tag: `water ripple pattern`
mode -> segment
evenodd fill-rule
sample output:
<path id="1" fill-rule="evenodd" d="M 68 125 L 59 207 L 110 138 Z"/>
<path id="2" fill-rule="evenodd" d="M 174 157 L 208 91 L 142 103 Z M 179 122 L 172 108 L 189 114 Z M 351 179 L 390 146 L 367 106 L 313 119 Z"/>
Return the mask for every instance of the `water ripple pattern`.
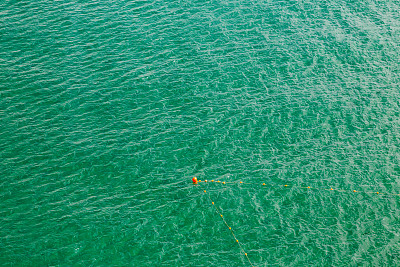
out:
<path id="1" fill-rule="evenodd" d="M 309 1 L 230 0 L 76 1 L 28 1 L 4 0 L 0 5 L 0 266 L 248 266 L 248 261 L 200 188 L 192 185 L 191 178 L 250 183 L 289 184 L 293 187 L 266 188 L 201 184 L 218 207 L 255 266 L 400 266 L 399 223 L 399 197 L 389 195 L 400 193 L 400 91 L 400 5 L 398 1 L 325 0 Z M 305 192 L 295 188 L 307 187 L 386 192 L 382 195 L 343 194 L 314 190 Z"/>

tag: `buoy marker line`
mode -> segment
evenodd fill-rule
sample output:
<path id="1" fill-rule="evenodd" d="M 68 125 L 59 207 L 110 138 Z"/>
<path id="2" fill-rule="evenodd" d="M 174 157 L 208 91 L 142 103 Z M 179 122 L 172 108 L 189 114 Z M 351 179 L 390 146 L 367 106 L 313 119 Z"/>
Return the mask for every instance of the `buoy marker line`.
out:
<path id="1" fill-rule="evenodd" d="M 307 189 L 307 191 L 311 189 L 316 190 L 333 191 L 347 193 L 351 192 L 355 193 L 359 193 L 372 194 L 381 195 L 400 196 L 400 194 L 387 193 L 367 191 L 352 190 L 348 190 L 329 188 L 322 188 L 307 186 L 308 187 L 300 186 L 293 186 L 286 184 L 260 183 L 250 183 L 241 181 L 237 182 L 228 182 L 217 180 L 198 180 L 195 176 L 192 179 L 193 184 L 196 185 L 200 183 L 217 183 L 225 185 L 226 184 L 230 185 L 231 184 L 245 184 L 249 185 L 265 187 L 270 186 L 281 187 L 288 188 L 286 187 L 292 188 Z M 207 191 L 203 190 L 204 194 L 206 195 L 218 214 L 230 231 L 234 239 L 238 245 L 252 267 L 254 266 L 247 254 L 243 248 L 243 247 L 237 238 L 232 229 L 228 224 L 222 214 L 217 207 Z"/>
<path id="2" fill-rule="evenodd" d="M 207 192 L 206 190 L 203 190 L 204 193 L 208 198 L 218 214 L 223 221 L 224 223 L 230 231 L 234 239 L 239 246 L 241 250 L 245 256 L 252 267 L 254 267 L 248 255 L 243 248 L 243 247 L 234 233 L 234 232 L 230 226 L 228 224 L 222 214 L 219 210 L 215 204 L 214 200 L 213 202 L 210 196 Z M 202 181 L 199 180 L 198 181 L 196 177 L 193 177 L 192 180 L 193 184 L 195 185 Z M 219 179 L 217 182 L 218 183 L 220 183 Z M 214 182 L 214 180 L 210 180 L 213 182 Z M 225 184 L 225 182 L 221 182 L 224 184 Z M 207 180 L 204 181 L 207 182 Z"/>
<path id="3" fill-rule="evenodd" d="M 217 180 L 197 180 L 197 177 L 195 183 L 193 179 L 192 178 L 193 184 L 204 183 L 217 183 L 229 185 L 237 184 L 242 185 L 242 184 L 247 185 L 266 187 L 270 186 L 281 187 L 295 188 L 304 189 L 320 190 L 329 191 L 333 191 L 345 193 L 357 193 L 374 194 L 379 195 L 396 196 L 400 196 L 400 192 L 399 194 L 391 193 L 384 193 L 377 191 L 367 191 L 351 190 L 335 189 L 331 187 L 329 188 L 323 188 L 307 186 L 308 187 L 300 186 L 294 186 L 286 184 L 267 183 L 263 182 L 259 183 L 250 183 L 241 181 L 233 182 L 228 182 Z"/>
<path id="4" fill-rule="evenodd" d="M 224 223 L 230 231 L 234 239 L 239 246 L 241 250 L 249 262 L 252 267 L 254 267 L 254 266 L 248 256 L 248 255 L 243 248 L 243 247 L 234 233 L 234 232 L 230 226 L 228 224 L 222 214 L 219 210 L 215 204 L 215 202 L 213 202 L 210 196 L 207 192 L 206 190 L 203 190 L 204 193 L 208 198 L 218 214 L 219 214 L 220 218 L 222 219 Z"/>

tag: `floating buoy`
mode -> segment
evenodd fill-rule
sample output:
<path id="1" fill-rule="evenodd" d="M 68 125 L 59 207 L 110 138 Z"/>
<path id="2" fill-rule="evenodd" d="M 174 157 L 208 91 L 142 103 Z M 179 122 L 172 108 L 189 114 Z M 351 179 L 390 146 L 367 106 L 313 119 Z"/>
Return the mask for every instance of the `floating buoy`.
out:
<path id="1" fill-rule="evenodd" d="M 197 184 L 198 182 L 196 177 L 193 177 L 192 180 L 193 184 Z"/>

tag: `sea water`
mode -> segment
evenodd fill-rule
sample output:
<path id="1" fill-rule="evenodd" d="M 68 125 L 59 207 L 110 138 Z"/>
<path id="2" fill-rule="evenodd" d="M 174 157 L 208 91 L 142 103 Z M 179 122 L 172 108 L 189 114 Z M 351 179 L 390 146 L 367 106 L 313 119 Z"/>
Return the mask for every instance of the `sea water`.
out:
<path id="1" fill-rule="evenodd" d="M 400 265 L 399 227 L 400 159 L 400 91 L 400 3 L 396 0 L 273 1 L 269 0 L 155 1 L 25 1 L 5 0 L 0 6 L 0 265 L 5 266 L 392 266 Z M 234 232 L 250 262 L 211 203 L 210 198 Z M 200 180 L 219 181 L 192 185 L 193 175 Z"/>

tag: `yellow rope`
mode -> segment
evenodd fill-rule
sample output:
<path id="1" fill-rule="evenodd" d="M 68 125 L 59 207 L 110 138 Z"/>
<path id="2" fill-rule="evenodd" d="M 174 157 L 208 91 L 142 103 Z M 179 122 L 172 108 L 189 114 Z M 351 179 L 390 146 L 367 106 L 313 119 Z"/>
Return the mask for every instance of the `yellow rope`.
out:
<path id="1" fill-rule="evenodd" d="M 247 254 L 243 248 L 241 244 L 235 235 L 232 229 L 228 224 L 224 218 L 222 214 L 219 210 L 215 204 L 211 199 L 209 195 L 206 190 L 203 190 L 205 194 L 209 199 L 211 203 L 215 209 L 216 211 L 220 216 L 223 221 L 230 231 L 233 236 L 233 237 L 238 244 L 240 248 L 249 262 L 252 267 L 254 267 L 254 266 L 250 260 Z"/>
<path id="2" fill-rule="evenodd" d="M 199 183 L 210 183 L 231 184 L 239 184 L 263 186 L 272 186 L 287 187 L 304 189 L 323 190 L 341 192 L 345 193 L 348 192 L 359 193 L 372 194 L 383 195 L 400 196 L 400 194 L 386 193 L 379 192 L 379 191 L 375 192 L 367 191 L 352 190 L 348 190 L 329 188 L 320 188 L 308 186 L 307 187 L 299 186 L 290 186 L 286 184 L 277 184 L 267 183 L 269 184 L 263 183 L 251 183 L 239 181 L 240 182 L 228 182 L 217 180 L 205 180 L 203 181 L 201 180 L 196 181 Z"/>
<path id="3" fill-rule="evenodd" d="M 303 189 L 318 190 L 323 190 L 341 192 L 345 193 L 346 192 L 361 193 L 370 194 L 385 195 L 400 196 L 400 194 L 386 193 L 366 191 L 352 190 L 348 190 L 329 188 L 320 188 L 308 186 L 307 187 L 301 186 L 290 186 L 286 184 L 260 183 L 251 183 L 239 181 L 240 182 L 228 182 L 217 180 L 198 180 L 194 177 L 193 184 L 204 183 L 217 183 L 225 185 L 226 184 L 242 184 L 265 187 L 266 186 L 271 186 L 286 187 Z M 252 267 L 254 266 L 241 244 L 234 233 L 231 227 L 230 227 L 217 207 L 210 197 L 206 190 L 203 190 L 206 196 L 207 196 L 214 208 L 230 231 L 234 239 L 238 244 L 241 250 L 242 251 Z"/>

